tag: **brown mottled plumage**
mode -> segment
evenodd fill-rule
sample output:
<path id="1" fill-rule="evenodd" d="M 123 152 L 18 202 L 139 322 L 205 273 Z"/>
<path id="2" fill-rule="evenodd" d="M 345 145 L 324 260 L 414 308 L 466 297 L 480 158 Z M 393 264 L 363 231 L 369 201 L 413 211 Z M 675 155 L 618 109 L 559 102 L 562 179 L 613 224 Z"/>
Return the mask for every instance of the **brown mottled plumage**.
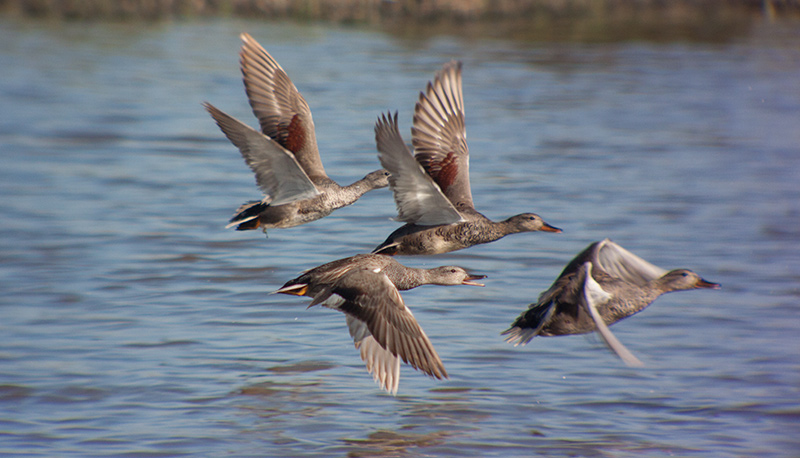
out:
<path id="1" fill-rule="evenodd" d="M 384 390 L 395 395 L 399 384 L 399 359 L 435 378 L 447 378 L 447 374 L 441 361 L 432 344 L 415 319 L 400 295 L 399 290 L 409 290 L 425 284 L 484 286 L 474 281 L 486 277 L 481 275 L 470 275 L 462 268 L 454 266 L 445 266 L 432 269 L 417 269 L 404 266 L 391 257 L 373 254 L 363 254 L 334 261 L 312 269 L 285 284 L 277 293 L 308 296 L 313 298 L 310 306 L 319 304 L 345 313 L 349 330 L 369 371 Z"/>
<path id="2" fill-rule="evenodd" d="M 240 54 L 241 69 L 248 99 L 261 127 L 260 133 L 207 103 L 203 104 L 228 138 L 240 151 L 246 162 L 256 175 L 256 182 L 266 196 L 261 200 L 247 202 L 238 208 L 229 225 L 244 230 L 292 227 L 322 218 L 339 208 L 352 204 L 365 193 L 388 185 L 388 172 L 382 169 L 372 172 L 353 184 L 342 187 L 327 176 L 321 161 L 316 140 L 314 124 L 308 104 L 278 63 L 248 34 L 241 34 L 243 45 Z"/>
<path id="3" fill-rule="evenodd" d="M 413 155 L 402 140 L 397 127 L 397 115 L 384 115 L 379 118 L 375 128 L 377 146 L 381 163 L 392 175 L 389 180 L 398 211 L 398 220 L 407 223 L 395 231 L 372 252 L 391 255 L 416 255 L 444 253 L 494 241 L 513 233 L 538 231 L 557 232 L 562 231 L 546 223 L 538 215 L 531 213 L 520 214 L 499 222 L 491 221 L 474 208 L 469 179 L 469 155 L 466 136 L 461 78 L 461 63 L 453 61 L 444 65 L 419 99 L 416 105 L 412 131 Z"/>
<path id="4" fill-rule="evenodd" d="M 613 335 L 607 326 L 641 311 L 661 295 L 668 292 L 701 288 L 719 289 L 720 285 L 705 280 L 690 270 L 682 269 L 667 271 L 648 262 L 609 240 L 605 240 L 591 244 L 568 264 L 550 288 L 541 294 L 537 302 L 528 307 L 503 334 L 508 336 L 506 340 L 517 345 L 524 345 L 537 335 L 552 336 L 587 333 L 597 330 L 609 347 L 629 365 L 641 365 L 640 361 L 627 350 Z"/>

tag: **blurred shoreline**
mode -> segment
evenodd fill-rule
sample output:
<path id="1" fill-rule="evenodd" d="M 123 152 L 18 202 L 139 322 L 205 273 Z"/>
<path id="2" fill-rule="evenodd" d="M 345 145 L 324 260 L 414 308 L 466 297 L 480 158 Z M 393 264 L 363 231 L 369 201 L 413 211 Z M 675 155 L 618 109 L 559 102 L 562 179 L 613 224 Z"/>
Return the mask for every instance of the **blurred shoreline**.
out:
<path id="1" fill-rule="evenodd" d="M 571 0 L 208 0 L 0 0 L 0 18 L 13 19 L 78 22 L 82 21 L 131 22 L 186 21 L 225 18 L 334 24 L 378 30 L 401 38 L 415 40 L 445 35 L 473 38 L 495 38 L 526 42 L 609 42 L 640 40 L 656 42 L 678 40 L 722 43 L 737 39 L 767 24 L 785 26 L 770 30 L 792 35 L 800 16 L 800 0 Z"/>
<path id="2" fill-rule="evenodd" d="M 153 20 L 200 17 L 230 16 L 257 19 L 286 19 L 379 25 L 396 21 L 451 21 L 462 23 L 527 19 L 532 20 L 553 20 L 568 18 L 591 19 L 612 22 L 642 18 L 646 20 L 657 18 L 667 21 L 677 21 L 696 18 L 758 16 L 773 18 L 787 16 L 800 17 L 800 0 L 680 0 L 665 2 L 661 0 L 407 0 L 73 0 L 0 0 L 0 14 L 37 18 L 54 18 L 70 20 Z"/>

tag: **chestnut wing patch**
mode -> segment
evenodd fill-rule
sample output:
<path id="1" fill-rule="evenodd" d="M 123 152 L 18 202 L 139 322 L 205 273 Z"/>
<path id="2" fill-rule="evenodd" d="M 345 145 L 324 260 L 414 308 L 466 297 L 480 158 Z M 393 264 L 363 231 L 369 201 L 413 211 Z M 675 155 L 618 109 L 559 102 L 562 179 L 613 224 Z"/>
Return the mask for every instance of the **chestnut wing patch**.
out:
<path id="1" fill-rule="evenodd" d="M 306 145 L 306 133 L 301 119 L 299 114 L 295 114 L 291 119 L 288 125 L 282 123 L 282 124 L 278 126 L 278 137 L 276 140 L 285 148 L 293 153 L 299 152 Z"/>
<path id="2" fill-rule="evenodd" d="M 458 159 L 455 152 L 450 151 L 445 158 L 438 162 L 430 161 L 427 168 L 429 174 L 439 186 L 442 191 L 446 193 L 448 188 L 451 186 L 458 176 Z"/>

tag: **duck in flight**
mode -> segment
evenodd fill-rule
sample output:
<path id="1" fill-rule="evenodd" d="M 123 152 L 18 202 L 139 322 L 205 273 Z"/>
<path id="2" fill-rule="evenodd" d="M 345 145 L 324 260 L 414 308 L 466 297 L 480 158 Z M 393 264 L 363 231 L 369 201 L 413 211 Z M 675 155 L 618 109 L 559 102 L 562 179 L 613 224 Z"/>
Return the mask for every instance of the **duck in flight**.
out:
<path id="1" fill-rule="evenodd" d="M 442 362 L 430 341 L 405 303 L 399 292 L 427 284 L 484 286 L 474 281 L 486 277 L 482 275 L 470 275 L 462 267 L 446 266 L 429 269 L 410 268 L 385 255 L 363 254 L 331 262 L 310 270 L 285 284 L 276 293 L 313 297 L 310 307 L 318 304 L 345 313 L 349 331 L 369 372 L 384 391 L 396 394 L 399 385 L 400 359 L 430 376 L 438 379 L 449 378 Z"/>
<path id="2" fill-rule="evenodd" d="M 469 155 L 466 137 L 461 70 L 461 62 L 451 61 L 443 66 L 416 103 L 412 132 L 413 155 L 398 132 L 397 113 L 393 116 L 384 114 L 378 119 L 375 129 L 377 147 L 381 164 L 390 172 L 389 183 L 398 211 L 397 220 L 407 223 L 396 230 L 372 252 L 390 255 L 424 255 L 444 253 L 494 241 L 513 233 L 540 231 L 557 232 L 562 230 L 548 224 L 539 216 L 533 213 L 523 213 L 499 222 L 492 221 L 474 208 L 469 179 Z"/>
<path id="3" fill-rule="evenodd" d="M 720 289 L 720 284 L 707 281 L 686 268 L 667 271 L 648 262 L 608 239 L 591 244 L 568 264 L 550 288 L 542 293 L 536 303 L 530 305 L 502 335 L 507 335 L 506 341 L 519 345 L 526 345 L 534 336 L 555 336 L 587 333 L 597 330 L 608 347 L 630 366 L 642 366 L 641 362 L 611 333 L 608 326 L 641 311 L 663 294 L 668 292 L 694 289 Z"/>
<path id="4" fill-rule="evenodd" d="M 241 34 L 243 44 L 240 54 L 240 64 L 247 96 L 252 109 L 260 124 L 261 133 L 207 103 L 203 104 L 228 139 L 239 149 L 247 164 L 255 174 L 257 184 L 264 194 L 262 200 L 246 202 L 238 208 L 227 227 L 236 226 L 236 230 L 245 230 L 293 227 L 323 218 L 335 210 L 354 203 L 366 192 L 387 186 L 389 173 L 385 170 L 374 171 L 349 186 L 341 186 L 327 176 L 320 158 L 311 111 L 306 101 L 277 62 L 249 34 Z"/>

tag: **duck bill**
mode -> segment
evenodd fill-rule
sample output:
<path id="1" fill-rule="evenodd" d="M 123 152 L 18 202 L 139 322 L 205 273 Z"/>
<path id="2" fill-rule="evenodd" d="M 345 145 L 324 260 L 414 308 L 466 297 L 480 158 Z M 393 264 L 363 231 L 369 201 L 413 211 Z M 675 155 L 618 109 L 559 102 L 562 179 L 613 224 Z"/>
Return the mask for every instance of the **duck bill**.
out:
<path id="1" fill-rule="evenodd" d="M 553 226 L 546 223 L 543 223 L 543 225 L 541 229 L 540 228 L 541 231 L 557 233 L 561 233 L 562 231 L 561 229 Z"/>
<path id="2" fill-rule="evenodd" d="M 473 281 L 483 279 L 488 277 L 485 275 L 471 275 L 466 278 L 466 279 L 462 281 L 462 285 L 476 286 L 480 286 L 481 287 L 485 286 L 484 284 Z"/>
<path id="3" fill-rule="evenodd" d="M 721 287 L 721 284 L 707 281 L 701 278 L 696 284 L 696 288 L 718 289 L 722 288 Z"/>

